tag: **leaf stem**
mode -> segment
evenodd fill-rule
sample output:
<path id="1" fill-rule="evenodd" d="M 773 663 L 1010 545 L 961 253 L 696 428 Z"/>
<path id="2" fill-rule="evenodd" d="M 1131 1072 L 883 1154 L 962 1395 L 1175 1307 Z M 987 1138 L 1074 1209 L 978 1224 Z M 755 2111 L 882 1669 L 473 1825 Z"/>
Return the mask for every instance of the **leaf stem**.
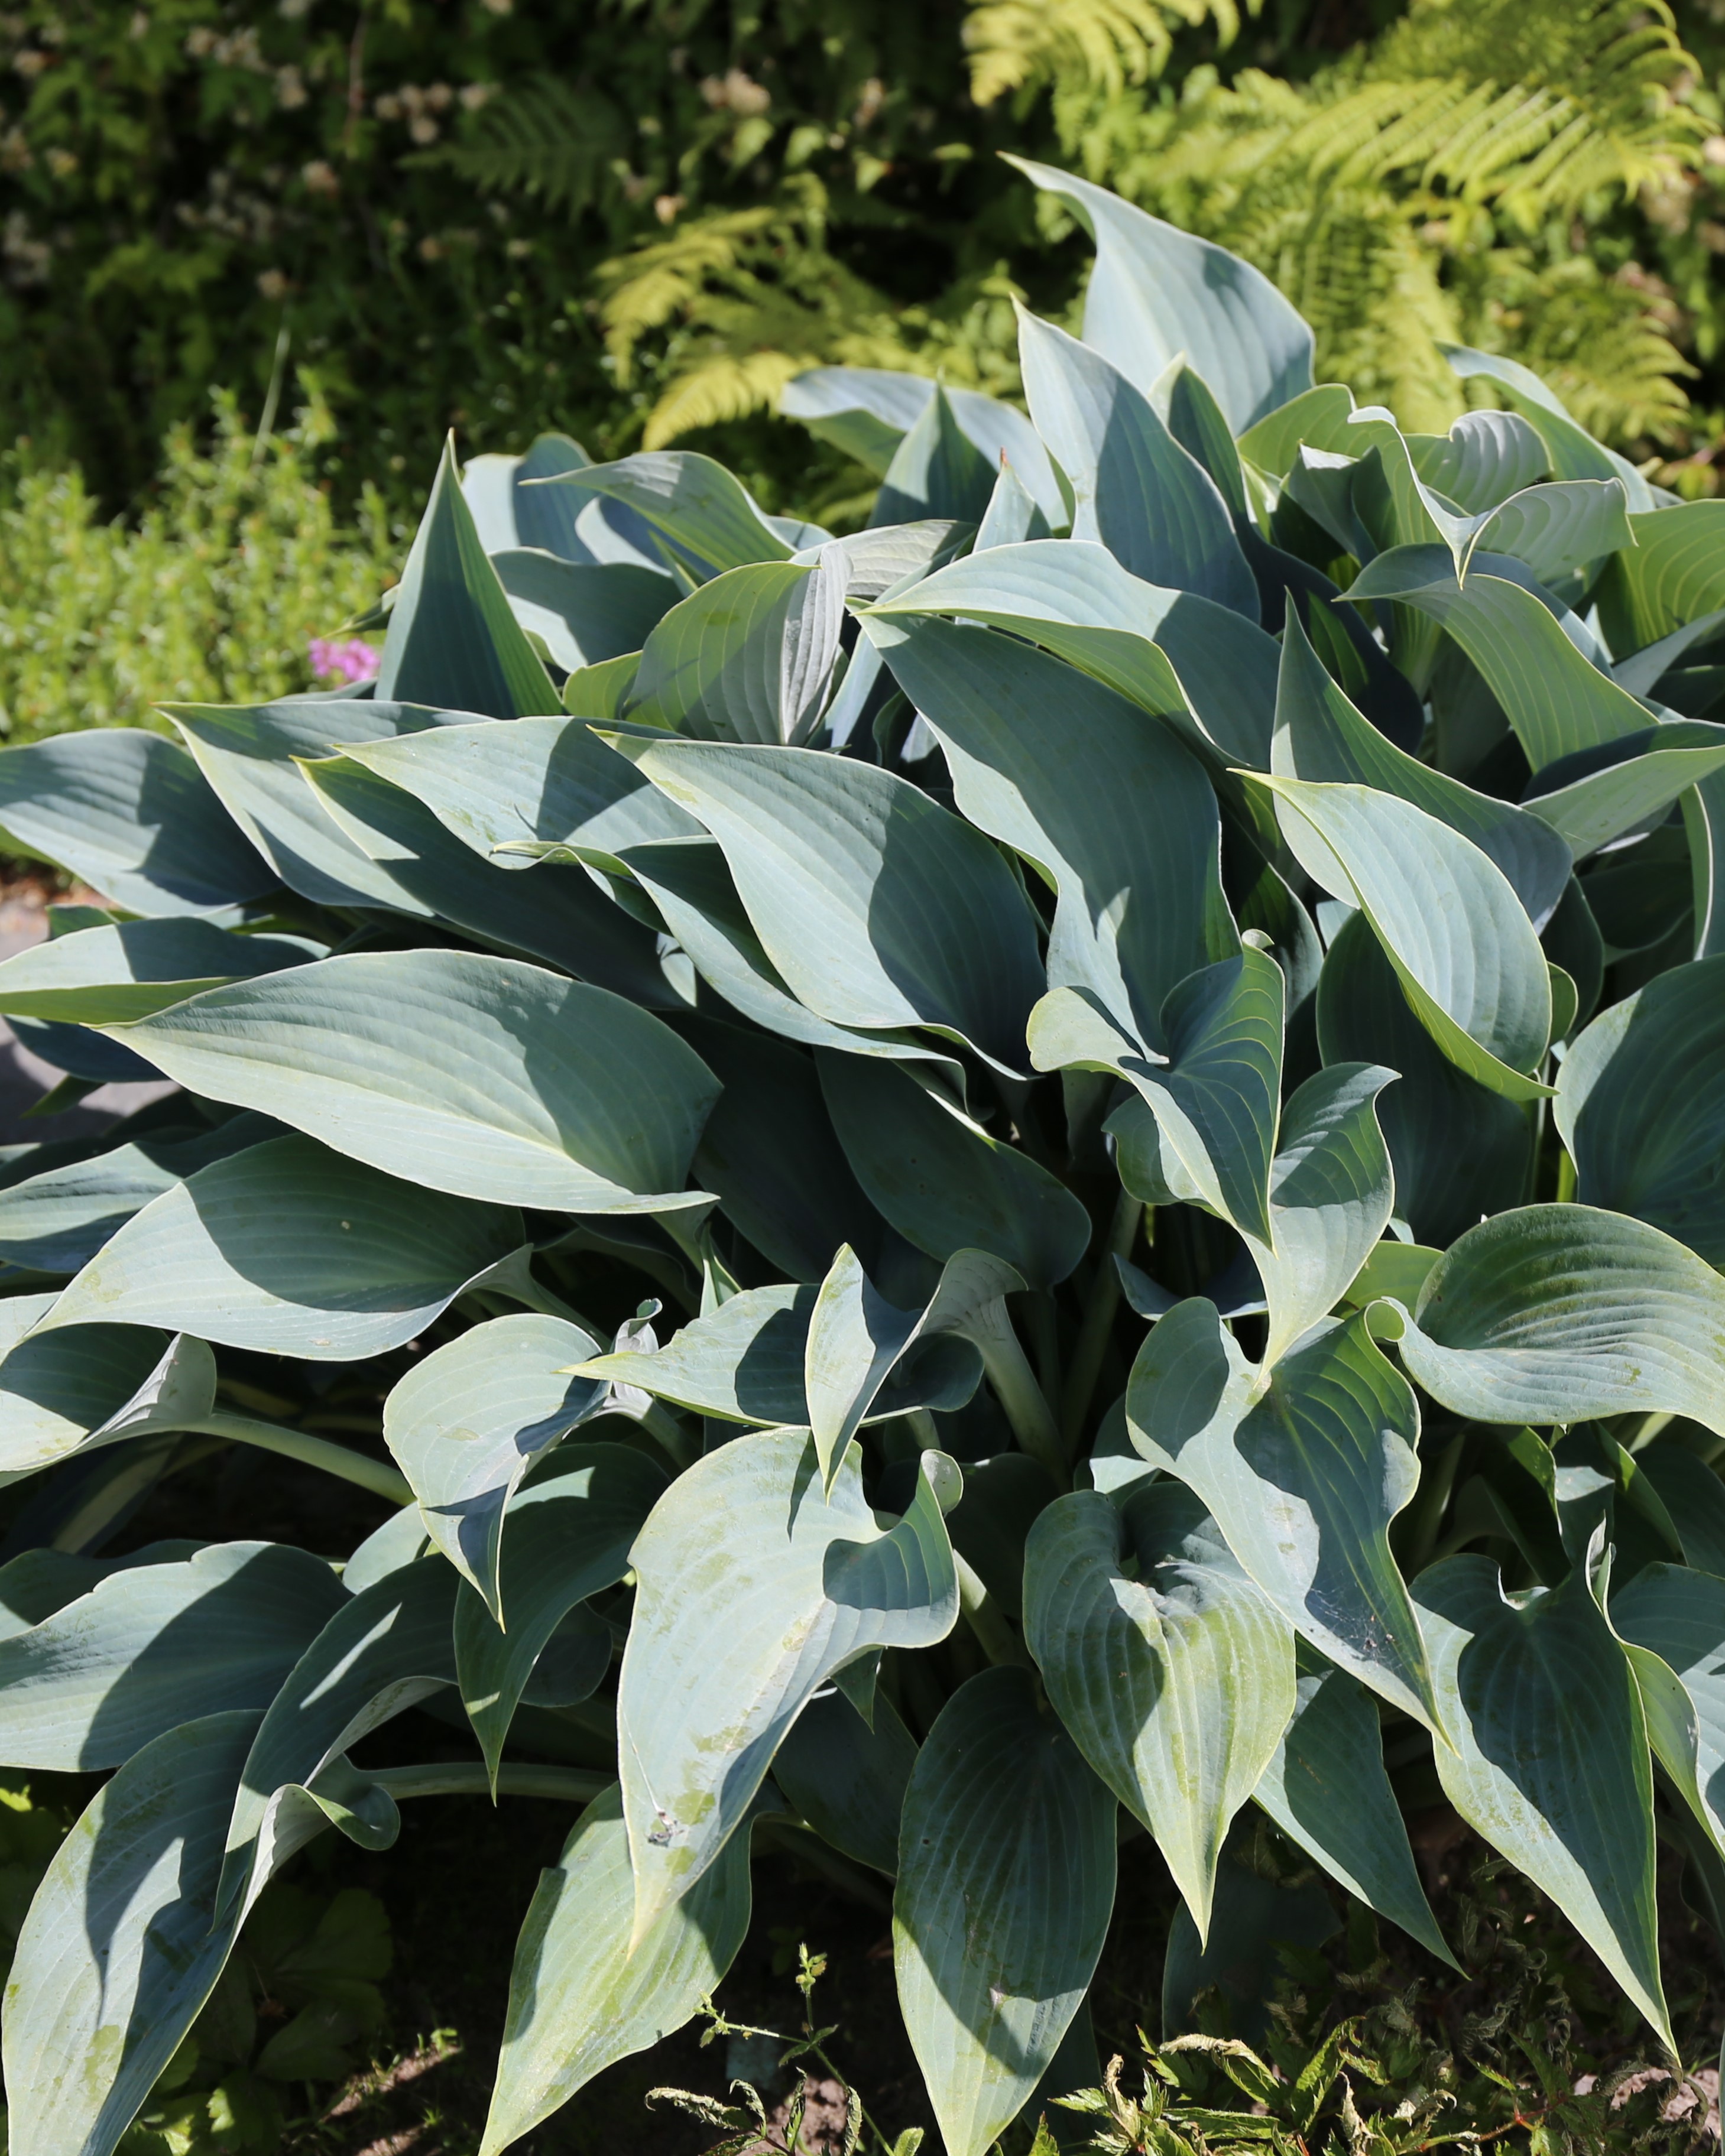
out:
<path id="1" fill-rule="evenodd" d="M 290 1429 L 251 1417 L 218 1412 L 184 1423 L 186 1432 L 225 1438 L 258 1447 L 333 1474 L 398 1506 L 413 1502 L 413 1493 L 410 1486 L 394 1467 L 308 1432 Z"/>
<path id="2" fill-rule="evenodd" d="M 1122 1188 L 1117 1203 L 1108 1234 L 1089 1293 L 1061 1398 L 1060 1435 L 1065 1458 L 1073 1459 L 1091 1402 L 1122 1294 L 1119 1271 L 1113 1260 L 1130 1254 L 1143 1213 L 1143 1204 Z"/>
<path id="3" fill-rule="evenodd" d="M 1020 1446 L 1043 1464 L 1061 1491 L 1070 1487 L 1070 1476 L 1056 1422 L 1006 1312 L 1004 1302 L 997 1301 L 968 1336 L 978 1348 L 988 1378 Z"/>
<path id="4" fill-rule="evenodd" d="M 961 1612 L 983 1651 L 992 1664 L 1029 1667 L 1032 1666 L 1028 1650 L 1013 1631 L 1004 1613 L 968 1560 L 955 1548 L 952 1553 L 957 1579 Z"/>

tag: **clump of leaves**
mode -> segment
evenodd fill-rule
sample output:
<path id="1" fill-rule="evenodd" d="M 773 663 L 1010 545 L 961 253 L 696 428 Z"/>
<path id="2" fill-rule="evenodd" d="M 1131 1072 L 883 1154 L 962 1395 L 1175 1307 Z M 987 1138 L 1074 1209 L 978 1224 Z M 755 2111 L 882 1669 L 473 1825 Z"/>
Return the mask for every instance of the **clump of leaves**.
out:
<path id="1" fill-rule="evenodd" d="M 168 706 L 179 739 L 119 728 L 0 752 L 0 833 L 102 895 L 0 968 L 0 1003 L 78 1089 L 141 1065 L 178 1089 L 100 1141 L 14 1152 L 0 1194 L 0 1455 L 14 1558 L 0 1570 L 7 1763 L 110 1777 L 50 1863 L 22 1927 L 3 2032 L 13 2156 L 108 2156 L 219 1984 L 249 1910 L 293 1851 L 328 1829 L 384 1849 L 407 1803 L 474 1789 L 562 1799 L 576 1816 L 524 1915 L 484 2156 L 521 2141 L 602 2071 L 696 2014 L 747 1934 L 754 1836 L 891 1878 L 898 1998 L 947 2156 L 983 2156 L 1084 2041 L 1125 1820 L 1153 1836 L 1181 1897 L 1163 1981 L 1165 2033 L 1188 2030 L 1206 1985 L 1335 1928 L 1320 1871 L 1441 1968 L 1459 1965 L 1417 1871 L 1404 1815 L 1444 1804 L 1560 1908 L 1666 2051 L 1679 2045 L 1659 1969 L 1655 1832 L 1682 1847 L 1704 1905 L 1725 1909 L 1719 1760 L 1725 1640 L 1725 947 L 1722 911 L 1725 552 L 1714 504 L 1669 501 L 1518 367 L 1460 348 L 1451 364 L 1504 403 L 1424 436 L 1313 377 L 1311 331 L 1256 271 L 1063 172 L 1026 167 L 1096 238 L 1082 337 L 1020 318 L 1027 410 L 870 370 L 815 370 L 791 385 L 800 418 L 882 472 L 871 525 L 849 538 L 763 511 L 721 465 L 676 452 L 594 465 L 566 438 L 439 475 L 392 604 L 376 681 L 263 705 Z M 236 1445 L 289 1458 L 366 1493 L 371 1533 L 326 1515 L 326 1549 L 198 1539 L 195 1466 Z M 1365 2048 L 1328 2027 L 1291 2082 L 1291 2133 Z M 1301 1886 L 1224 1855 L 1259 1813 L 1316 1872 Z M 430 1757 L 378 1756 L 378 1726 L 420 1704 L 440 1719 Z M 192 1535 L 127 1552 L 119 1530 L 143 1496 Z"/>

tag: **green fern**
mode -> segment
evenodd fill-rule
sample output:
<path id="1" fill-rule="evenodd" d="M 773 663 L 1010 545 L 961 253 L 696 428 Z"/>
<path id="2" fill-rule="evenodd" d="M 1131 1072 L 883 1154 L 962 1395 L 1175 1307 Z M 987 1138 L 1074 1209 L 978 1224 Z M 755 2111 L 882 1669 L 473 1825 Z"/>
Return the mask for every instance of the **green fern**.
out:
<path id="1" fill-rule="evenodd" d="M 609 163 L 627 151 L 629 124 L 615 104 L 598 92 L 549 78 L 529 82 L 480 108 L 469 118 L 462 139 L 418 162 L 440 163 L 486 192 L 518 192 L 540 198 L 548 209 L 565 208 L 572 218 L 595 199 Z"/>
<path id="2" fill-rule="evenodd" d="M 1238 33 L 1240 13 L 1235 0 L 975 0 L 962 32 L 969 64 L 973 99 L 981 106 L 1043 80 L 1058 82 L 1076 74 L 1114 94 L 1163 72 L 1172 53 L 1173 27 L 1214 22 L 1224 45 Z M 1256 14 L 1262 0 L 1245 0 L 1250 13 Z"/>

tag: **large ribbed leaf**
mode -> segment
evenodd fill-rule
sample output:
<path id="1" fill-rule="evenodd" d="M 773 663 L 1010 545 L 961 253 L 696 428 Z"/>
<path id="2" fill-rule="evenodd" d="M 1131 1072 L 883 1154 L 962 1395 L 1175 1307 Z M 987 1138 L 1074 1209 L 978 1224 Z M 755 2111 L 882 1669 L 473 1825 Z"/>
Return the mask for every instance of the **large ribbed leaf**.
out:
<path id="1" fill-rule="evenodd" d="M 598 741 L 583 720 L 545 718 L 446 726 L 344 745 L 341 752 L 417 798 L 462 843 L 502 868 L 531 867 L 535 846 L 565 845 L 612 860 L 627 844 L 696 834 L 700 828 L 628 762 Z"/>
<path id="2" fill-rule="evenodd" d="M 424 919 L 435 910 L 427 899 L 417 897 L 350 839 L 320 804 L 300 765 L 302 760 L 329 757 L 342 743 L 358 745 L 414 733 L 447 723 L 471 723 L 472 715 L 421 706 L 344 698 L 305 699 L 252 706 L 167 706 L 205 778 L 234 820 L 290 889 L 320 905 L 381 906 Z"/>
<path id="3" fill-rule="evenodd" d="M 718 1087 L 700 1060 L 659 1019 L 611 993 L 513 960 L 453 950 L 420 950 L 337 957 L 283 976 L 211 992 L 113 1035 L 199 1093 L 270 1113 L 371 1166 L 460 1195 L 581 1212 L 657 1212 L 704 1201 L 682 1188 L 690 1158 Z"/>
<path id="4" fill-rule="evenodd" d="M 416 1363 L 388 1396 L 383 1414 L 384 1440 L 414 1491 L 429 1535 L 446 1557 L 479 1591 L 495 1614 L 499 1609 L 498 1559 L 506 1507 L 534 1460 L 603 1405 L 605 1388 L 597 1381 L 572 1378 L 567 1370 L 598 1351 L 598 1342 L 578 1326 L 552 1316 L 521 1312 L 475 1327 Z"/>
<path id="5" fill-rule="evenodd" d="M 1020 1668 L 993 1667 L 972 1678 L 947 1702 L 922 1745 L 905 1796 L 893 1927 L 899 2001 L 948 2156 L 982 2156 L 1024 2106 L 1053 2058 L 1090 1985 L 1111 1911 L 1116 1882 L 1115 1798 L 1091 1772 L 1056 1717 L 1039 1709 L 1033 1676 Z"/>
<path id="6" fill-rule="evenodd" d="M 1522 1196 L 1532 1134 L 1525 1106 L 1480 1085 L 1445 1057 L 1402 993 L 1389 960 L 1364 917 L 1355 914 L 1331 943 L 1316 994 L 1317 1028 L 1322 1054 L 1330 1065 L 1357 1058 L 1397 1070 L 1400 1077 L 1378 1097 L 1375 1109 L 1392 1158 L 1395 1209 L 1421 1243 L 1443 1247 L 1482 1216 L 1517 1204 Z"/>
<path id="7" fill-rule="evenodd" d="M 1690 1415 L 1725 1435 L 1725 1280 L 1700 1257 L 1656 1229 L 1616 1214 L 1574 1204 L 1535 1204 L 1482 1222 L 1459 1239 L 1429 1275 L 1399 1346 L 1404 1366 L 1434 1397 L 1461 1415 L 1489 1423 L 1561 1424 L 1618 1413 L 1664 1411 Z"/>
<path id="8" fill-rule="evenodd" d="M 1596 441 L 1569 413 L 1558 397 L 1535 372 L 1512 359 L 1461 346 L 1439 344 L 1456 375 L 1464 380 L 1481 377 L 1489 379 L 1514 410 L 1530 422 L 1546 445 L 1553 475 L 1560 479 L 1616 478 L 1622 482 L 1631 512 L 1652 508 L 1654 494 L 1641 472 L 1622 456 Z"/>
<path id="9" fill-rule="evenodd" d="M 632 1939 L 634 1882 L 620 1790 L 614 1787 L 589 1804 L 567 1841 L 557 1866 L 542 1872 L 517 1943 L 498 2072 L 482 2144 L 482 2156 L 496 2156 L 552 2113 L 607 2066 L 656 2043 L 686 2022 L 725 1975 L 747 1930 L 751 1906 L 747 1834 L 737 1833 L 715 1866 L 638 1939 Z"/>
<path id="10" fill-rule="evenodd" d="M 1410 457 L 1421 480 L 1471 516 L 1496 506 L 1547 476 L 1550 455 L 1537 430 L 1517 413 L 1482 408 L 1462 413 L 1443 436 L 1411 434 L 1406 437 Z M 1334 449 L 1338 443 L 1313 439 L 1317 447 Z"/>
<path id="11" fill-rule="evenodd" d="M 212 1546 L 178 1563 L 162 1562 L 113 1573 L 41 1622 L 0 1642 L 0 1683 L 8 1702 L 1 1748 L 8 1765 L 70 1772 L 117 1767 L 157 1737 L 198 1715 L 266 1707 L 299 1656 L 347 1598 L 330 1564 L 297 1549 L 255 1541 Z"/>
<path id="12" fill-rule="evenodd" d="M 338 757 L 303 763 L 304 777 L 333 823 L 399 886 L 436 916 L 483 943 L 542 960 L 639 1004 L 675 1005 L 679 1000 L 662 976 L 654 932 L 611 903 L 580 865 L 552 863 L 530 884 L 476 855 L 414 797 L 352 759 Z"/>
<path id="13" fill-rule="evenodd" d="M 626 562 L 576 562 L 542 549 L 526 547 L 493 552 L 490 559 L 520 625 L 542 639 L 552 661 L 568 672 L 640 650 L 647 636 L 678 596 L 671 578 L 638 563 Z M 539 498 L 555 497 L 559 490 L 545 490 Z"/>
<path id="14" fill-rule="evenodd" d="M 1443 1053 L 1470 1077 L 1512 1100 L 1534 1100 L 1550 1090 L 1534 1075 L 1550 1038 L 1552 1003 L 1548 968 L 1527 915 L 1502 871 L 1471 840 L 1410 802 L 1357 784 L 1326 784 L 1277 777 L 1259 782 L 1273 789 L 1282 833 L 1303 867 L 1332 896 L 1360 908 L 1383 944 L 1409 1001 Z"/>
<path id="15" fill-rule="evenodd" d="M 522 1225 L 514 1209 L 461 1201 L 361 1167 L 309 1139 L 293 1135 L 270 1141 L 206 1168 L 163 1193 L 127 1221 L 64 1291 L 44 1328 L 109 1322 L 181 1330 L 227 1344 L 324 1362 L 346 1361 L 403 1345 L 429 1324 L 464 1288 L 521 1247 Z"/>
<path id="16" fill-rule="evenodd" d="M 958 807 L 968 820 L 1031 860 L 1057 891 L 1046 957 L 1050 987 L 1087 988 L 1125 1029 L 1157 1051 L 1165 1047 L 1159 1016 L 1166 998 L 1189 973 L 1239 947 L 1220 882 L 1219 810 L 1204 770 L 1170 732 L 1108 687 L 996 633 L 926 618 L 906 623 L 884 647 L 888 665 L 942 747 Z"/>
<path id="17" fill-rule="evenodd" d="M 618 1444 L 569 1445 L 560 1451 L 554 1469 L 512 1498 L 498 1572 L 496 1601 L 506 1630 L 473 1587 L 465 1585 L 458 1597 L 454 1622 L 454 1650 L 462 1697 L 494 1782 L 513 1712 L 542 1651 L 567 1614 L 588 1597 L 616 1584 L 629 1568 L 633 1541 L 665 1486 L 665 1476 L 645 1454 Z"/>
<path id="18" fill-rule="evenodd" d="M 1004 1070 L 1023 1070 L 1024 1019 L 1043 983 L 1032 916 L 1001 855 L 983 835 L 896 774 L 855 762 L 802 749 L 735 746 L 624 735 L 608 737 L 677 803 L 701 821 L 720 843 L 753 931 L 793 995 L 815 1014 L 838 1024 L 874 1029 L 922 1025 L 971 1045 Z"/>
<path id="19" fill-rule="evenodd" d="M 1572 1043 L 1560 1073 L 1554 1119 L 1577 1167 L 1577 1195 L 1583 1203 L 1635 1216 L 1684 1242 L 1714 1266 L 1725 1266 L 1725 957 L 1715 956 L 1662 974 L 1598 1018 Z"/>
<path id="20" fill-rule="evenodd" d="M 812 1438 L 799 1430 L 740 1437 L 688 1469 L 660 1500 L 634 1548 L 638 1594 L 619 1691 L 619 1753 L 634 1878 L 637 1939 L 715 1863 L 758 1791 L 778 1743 L 817 1690 L 874 1647 L 927 1645 L 947 1635 L 957 1615 L 957 1590 L 952 1553 L 927 1470 L 944 1467 L 941 1455 L 928 1455 L 908 1512 L 895 1527 L 882 1529 L 862 1494 L 860 1450 L 848 1451 L 829 1495 L 824 1496 Z"/>
<path id="21" fill-rule="evenodd" d="M 190 2029 L 225 1964 L 238 1924 L 218 1920 L 215 1899 L 224 1830 L 259 1716 L 233 1711 L 183 1723 L 141 1750 L 99 1792 L 51 1861 L 23 1926 L 7 1989 L 3 2041 L 10 2148 L 18 2156 L 109 2156 Z"/>
<path id="22" fill-rule="evenodd" d="M 1567 886 L 1572 866 L 1568 846 L 1541 818 L 1463 785 L 1397 748 L 1362 715 L 1325 670 L 1295 616 L 1284 633 L 1271 767 L 1278 774 L 1312 782 L 1358 784 L 1409 802 L 1466 838 L 1496 864 L 1515 891 L 1536 930 L 1544 927 Z"/>
<path id="23" fill-rule="evenodd" d="M 1648 710 L 1584 655 L 1543 598 L 1506 578 L 1476 569 L 1460 585 L 1448 561 L 1430 547 L 1409 547 L 1385 553 L 1368 566 L 1348 592 L 1349 599 L 1393 598 L 1426 613 L 1455 639 L 1497 697 L 1535 771 L 1572 752 L 1642 731 L 1648 725 Z"/>
<path id="24" fill-rule="evenodd" d="M 0 750 L 0 824 L 13 850 L 55 862 L 121 907 L 145 916 L 162 916 L 214 910 L 259 896 L 276 885 L 271 869 L 233 821 L 183 749 L 153 733 L 115 728 L 79 732 Z"/>
<path id="25" fill-rule="evenodd" d="M 870 520 L 875 526 L 889 526 L 925 518 L 950 519 L 977 526 L 986 511 L 1001 468 L 998 456 L 987 455 L 963 431 L 947 393 L 939 385 L 896 448 L 884 475 Z"/>
<path id="26" fill-rule="evenodd" d="M 1229 1824 L 1258 1784 L 1295 1709 L 1293 1636 L 1286 1623 L 1241 1571 L 1196 1496 L 1166 1481 L 1125 1495 L 1122 1511 L 1096 1491 L 1072 1491 L 1043 1512 L 1029 1537 L 1024 1564 L 1024 1633 L 1059 1716 L 1092 1768 L 1153 1835 L 1203 1938 L 1207 1932 L 1217 1863 Z M 1127 1557 L 1137 1560 L 1131 1577 L 1122 1569 Z"/>
<path id="27" fill-rule="evenodd" d="M 837 1686 L 810 1703 L 779 1747 L 773 1763 L 773 1779 L 809 1825 L 831 1845 L 890 1877 L 897 1871 L 902 1804 L 919 1747 L 885 1695 L 875 1697 L 870 1723 Z"/>
<path id="28" fill-rule="evenodd" d="M 982 1250 L 1012 1265 L 1032 1286 L 1050 1287 L 1072 1273 L 1089 1243 L 1091 1223 L 1081 1202 L 1050 1172 L 1022 1152 L 986 1133 L 901 1069 L 883 1061 L 820 1050 L 816 1056 L 823 1091 L 841 1144 L 862 1188 L 881 1214 L 905 1239 L 942 1263 L 963 1249 Z"/>
<path id="29" fill-rule="evenodd" d="M 1285 1734 L 1253 1793 L 1255 1803 L 1347 1890 L 1453 1967 L 1456 1965 L 1425 1897 L 1398 1803 L 1384 1765 L 1379 1712 L 1370 1695 L 1348 1674 L 1325 1661 L 1301 1642 L 1296 1706 Z"/>
<path id="30" fill-rule="evenodd" d="M 640 454 L 604 465 L 586 466 L 575 474 L 547 479 L 547 485 L 572 484 L 626 506 L 652 526 L 673 554 L 701 578 L 744 564 L 787 560 L 794 548 L 774 530 L 738 480 L 722 465 L 696 452 L 672 451 Z"/>
<path id="31" fill-rule="evenodd" d="M 1105 355 L 1147 392 L 1174 357 L 1183 354 L 1212 390 L 1236 436 L 1312 387 L 1313 334 L 1293 305 L 1262 273 L 1219 247 L 1155 218 L 1103 187 L 1045 165 L 1009 158 L 1034 184 L 1067 202 L 1096 239 L 1096 256 L 1086 300 L 1084 341 Z"/>
<path id="32" fill-rule="evenodd" d="M 0 1473 L 11 1480 L 85 1447 L 164 1427 L 180 1427 L 211 1412 L 216 1373 L 208 1349 L 200 1342 L 176 1341 L 153 1327 L 106 1323 L 33 1332 L 57 1302 L 54 1294 L 9 1296 L 0 1302 Z"/>
<path id="33" fill-rule="evenodd" d="M 946 615 L 1003 629 L 1046 648 L 1150 711 L 1189 727 L 1195 717 L 1201 745 L 1213 745 L 1231 760 L 1260 768 L 1267 764 L 1275 705 L 1277 655 L 1273 639 L 1198 593 L 1160 588 L 1131 574 L 1106 548 L 1086 542 L 1045 539 L 989 549 L 950 564 L 901 593 L 883 598 L 871 612 L 873 619 Z"/>
<path id="34" fill-rule="evenodd" d="M 1412 1606 L 1389 1547 L 1389 1525 L 1412 1499 L 1419 1478 L 1417 1410 L 1411 1389 L 1377 1348 L 1361 1315 L 1315 1335 L 1266 1373 L 1255 1371 L 1219 1322 L 1214 1305 L 1198 1298 L 1175 1306 L 1140 1348 L 1127 1397 L 1129 1433 L 1139 1454 L 1193 1487 L 1216 1518 L 1230 1549 L 1274 1604 L 1315 1646 L 1398 1707 L 1426 1722 L 1433 1718 L 1430 1681 Z"/>
<path id="35" fill-rule="evenodd" d="M 813 730 L 826 702 L 844 616 L 845 578 L 842 552 L 836 549 L 810 564 L 763 561 L 725 572 L 670 608 L 646 639 L 629 703 L 631 718 L 698 739 L 764 743 L 801 742 Z"/>
<path id="36" fill-rule="evenodd" d="M 1199 593 L 1257 623 L 1258 588 L 1235 536 L 1226 501 L 1208 473 L 1172 435 L 1147 396 L 1110 360 L 1045 321 L 1020 310 L 1019 344 L 1026 396 L 1037 430 L 1075 490 L 1072 537 L 1101 543 L 1130 572 L 1152 583 Z"/>
<path id="37" fill-rule="evenodd" d="M 1710 778 L 1725 767 L 1725 729 L 1704 721 L 1671 721 L 1563 760 L 1538 774 L 1524 797 L 1524 808 L 1561 835 L 1578 860 L 1640 824 L 1651 823 L 1689 788 Z"/>
<path id="38" fill-rule="evenodd" d="M 430 1557 L 398 1569 L 345 1602 L 296 1662 L 265 1713 L 248 1753 L 228 1825 L 218 1905 L 223 1915 L 250 1905 L 274 1866 L 275 1845 L 317 1799 L 309 1788 L 368 1732 L 456 1678 L 450 1627 L 459 1578 L 439 1557 Z M 388 1845 L 399 1825 L 393 1802 L 375 1789 L 365 1810 L 336 1820 L 351 1837 L 374 1848 Z"/>
<path id="39" fill-rule="evenodd" d="M 1674 2047 L 1660 1979 L 1656 1912 L 1651 1776 L 1641 1704 L 1630 1664 L 1594 1599 L 1586 1564 L 1578 1564 L 1562 1586 L 1509 1596 L 1488 1558 L 1461 1554 L 1423 1572 L 1414 1586 L 1445 1738 L 1434 1748 L 1439 1776 L 1460 1815 L 1553 1900 L 1583 1934 L 1667 2046 Z"/>
<path id="40" fill-rule="evenodd" d="M 451 439 L 448 441 L 392 608 L 377 682 L 376 696 L 385 701 L 433 701 L 501 719 L 561 711 L 559 700 L 488 558 L 461 490 Z"/>
<path id="41" fill-rule="evenodd" d="M 1656 1562 L 1645 1566 L 1609 1598 L 1612 1627 L 1630 1646 L 1640 1681 L 1653 1747 L 1721 1851 L 1725 1852 L 1725 1579 L 1684 1568 Z M 1647 1671 L 1635 1650 L 1657 1657 L 1681 1684 L 1678 1713 L 1660 1712 L 1661 1673 Z"/>
<path id="42" fill-rule="evenodd" d="M 901 443 L 934 400 L 937 385 L 930 377 L 896 370 L 837 367 L 812 368 L 794 377 L 779 395 L 779 413 L 797 419 L 818 438 L 834 443 L 875 475 L 883 479 Z M 943 392 L 960 428 L 998 470 L 1003 454 L 1050 522 L 1064 522 L 1063 502 L 1045 450 L 1021 410 L 976 391 L 947 388 Z"/>
<path id="43" fill-rule="evenodd" d="M 1604 631 L 1614 653 L 1620 658 L 1651 646 L 1682 626 L 1725 606 L 1725 569 L 1722 569 L 1722 550 L 1725 550 L 1725 505 L 1712 500 L 1649 510 L 1633 518 L 1634 544 L 1606 565 L 1596 595 Z"/>
<path id="44" fill-rule="evenodd" d="M 125 1023 L 231 979 L 256 976 L 303 963 L 314 953 L 304 944 L 282 937 L 234 935 L 197 917 L 136 921 L 89 927 L 27 947 L 0 963 L 0 1013 L 76 1024 Z"/>

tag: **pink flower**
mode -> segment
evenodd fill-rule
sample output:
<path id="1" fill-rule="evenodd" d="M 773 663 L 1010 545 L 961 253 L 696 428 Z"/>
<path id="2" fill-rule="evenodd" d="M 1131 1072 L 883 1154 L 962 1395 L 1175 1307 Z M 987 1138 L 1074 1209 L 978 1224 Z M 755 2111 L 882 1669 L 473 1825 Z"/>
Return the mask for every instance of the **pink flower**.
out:
<path id="1" fill-rule="evenodd" d="M 359 639 L 341 641 L 313 638 L 308 648 L 313 673 L 322 679 L 351 683 L 375 679 L 380 669 L 381 654 L 377 648 Z"/>

